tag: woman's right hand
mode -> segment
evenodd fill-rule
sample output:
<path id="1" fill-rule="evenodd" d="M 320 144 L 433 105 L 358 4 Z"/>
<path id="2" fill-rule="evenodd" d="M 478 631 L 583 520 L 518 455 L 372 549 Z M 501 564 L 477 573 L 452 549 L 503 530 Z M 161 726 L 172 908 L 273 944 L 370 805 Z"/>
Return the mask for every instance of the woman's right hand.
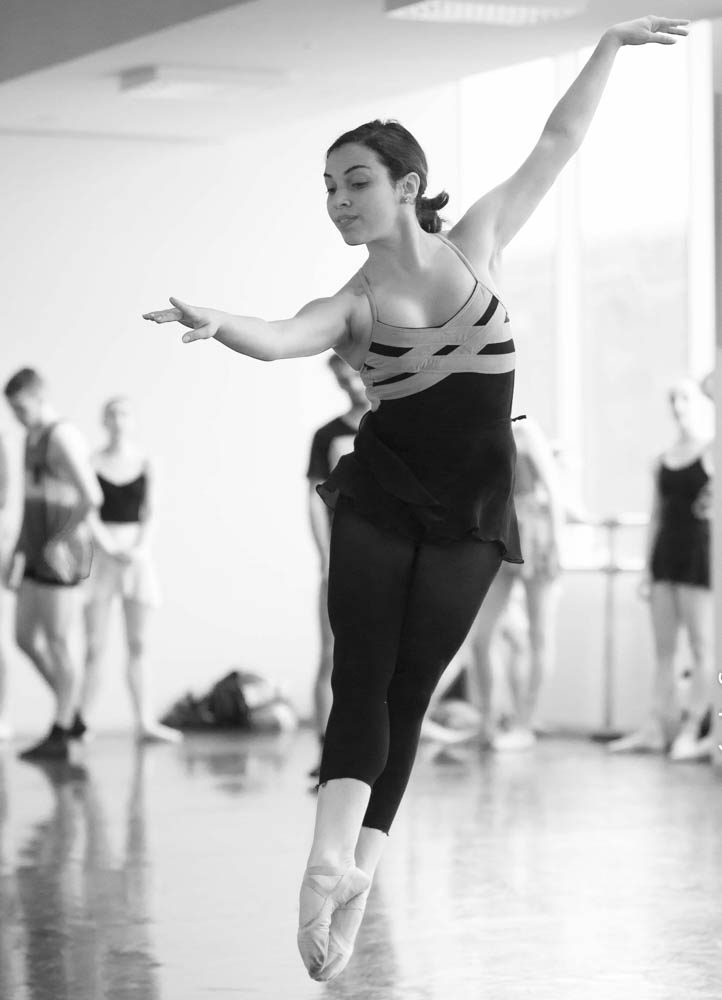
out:
<path id="1" fill-rule="evenodd" d="M 142 315 L 144 319 L 160 324 L 172 322 L 179 322 L 190 329 L 182 337 L 184 343 L 213 338 L 219 330 L 221 313 L 214 309 L 187 304 L 176 298 L 170 297 L 173 308 L 150 312 Z"/>

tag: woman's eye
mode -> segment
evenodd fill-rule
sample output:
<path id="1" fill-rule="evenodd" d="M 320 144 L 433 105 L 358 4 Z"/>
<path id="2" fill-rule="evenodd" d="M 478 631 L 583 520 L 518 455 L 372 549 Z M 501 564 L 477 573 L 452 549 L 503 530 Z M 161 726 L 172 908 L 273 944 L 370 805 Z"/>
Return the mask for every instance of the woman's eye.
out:
<path id="1" fill-rule="evenodd" d="M 328 188 L 327 187 L 326 192 L 327 196 L 330 196 L 334 194 L 336 190 Z"/>
<path id="2" fill-rule="evenodd" d="M 366 186 L 367 186 L 368 182 L 364 181 L 365 182 L 354 182 L 351 186 L 354 188 L 362 188 Z"/>

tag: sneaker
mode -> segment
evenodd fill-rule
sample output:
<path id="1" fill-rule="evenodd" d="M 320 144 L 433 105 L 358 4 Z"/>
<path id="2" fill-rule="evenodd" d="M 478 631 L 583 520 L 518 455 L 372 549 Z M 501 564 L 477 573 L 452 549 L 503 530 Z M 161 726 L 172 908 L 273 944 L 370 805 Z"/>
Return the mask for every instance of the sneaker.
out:
<path id="1" fill-rule="evenodd" d="M 536 742 L 536 738 L 532 730 L 524 727 L 515 727 L 495 734 L 492 740 L 492 747 L 494 751 L 505 752 L 524 751 L 532 749 Z"/>
<path id="2" fill-rule="evenodd" d="M 701 719 L 689 717 L 685 722 L 670 747 L 669 758 L 674 762 L 697 761 L 709 758 L 712 752 L 714 741 L 710 735 L 700 738 Z"/>
<path id="3" fill-rule="evenodd" d="M 88 728 L 79 712 L 77 712 L 70 727 L 67 732 L 69 739 L 74 741 L 85 742 L 89 739 Z"/>
<path id="4" fill-rule="evenodd" d="M 658 726 L 650 725 L 642 728 L 626 736 L 613 740 L 607 744 L 607 750 L 611 753 L 664 753 L 667 747 L 667 743 L 664 734 Z"/>
<path id="5" fill-rule="evenodd" d="M 70 757 L 69 738 L 66 730 L 54 724 L 48 735 L 42 740 L 19 754 L 19 759 L 28 761 L 39 760 L 69 761 Z"/>

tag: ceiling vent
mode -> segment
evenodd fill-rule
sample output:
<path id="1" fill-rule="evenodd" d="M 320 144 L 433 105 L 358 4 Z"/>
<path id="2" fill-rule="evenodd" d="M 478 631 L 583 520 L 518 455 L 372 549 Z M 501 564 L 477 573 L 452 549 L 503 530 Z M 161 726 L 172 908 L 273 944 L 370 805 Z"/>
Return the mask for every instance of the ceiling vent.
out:
<path id="1" fill-rule="evenodd" d="M 587 6 L 587 0 L 514 0 L 489 3 L 484 0 L 386 0 L 386 9 L 389 17 L 401 20 L 425 21 L 439 23 L 472 23 L 503 27 L 524 27 L 571 18 L 583 12 Z"/>

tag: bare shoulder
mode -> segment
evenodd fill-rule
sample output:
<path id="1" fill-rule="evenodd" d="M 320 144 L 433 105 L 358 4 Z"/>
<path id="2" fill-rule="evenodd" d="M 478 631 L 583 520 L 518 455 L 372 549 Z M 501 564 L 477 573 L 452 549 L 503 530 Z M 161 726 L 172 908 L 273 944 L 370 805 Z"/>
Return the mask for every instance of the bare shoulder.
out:
<path id="1" fill-rule="evenodd" d="M 335 294 L 344 301 L 348 312 L 349 319 L 347 336 L 335 348 L 337 354 L 355 369 L 359 370 L 368 351 L 373 323 L 373 317 L 366 284 L 360 269 Z"/>
<path id="2" fill-rule="evenodd" d="M 488 220 L 484 211 L 484 198 L 465 213 L 461 218 L 445 235 L 464 255 L 481 275 L 489 274 L 493 276 L 500 263 L 500 249 L 496 240 L 491 213 L 488 213 Z"/>

